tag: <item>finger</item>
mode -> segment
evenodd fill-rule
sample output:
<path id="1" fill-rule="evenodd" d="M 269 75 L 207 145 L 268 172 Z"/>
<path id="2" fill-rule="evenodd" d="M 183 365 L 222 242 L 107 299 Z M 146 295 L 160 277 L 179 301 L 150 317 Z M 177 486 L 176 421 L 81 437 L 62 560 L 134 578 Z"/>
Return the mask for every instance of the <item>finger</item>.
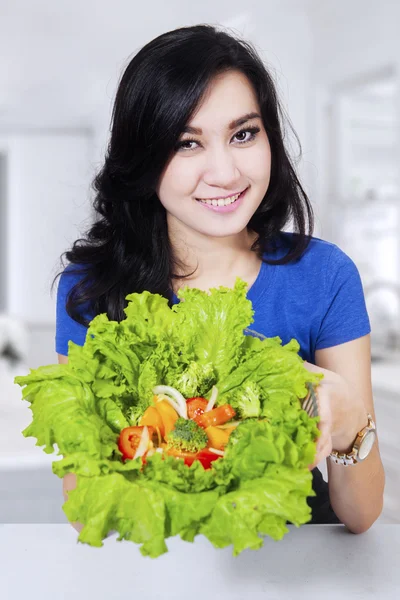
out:
<path id="1" fill-rule="evenodd" d="M 317 442 L 316 451 L 318 455 L 321 455 L 326 453 L 326 455 L 330 453 L 331 452 L 332 444 L 331 436 L 329 430 L 326 430 L 320 437 Z"/>
<path id="2" fill-rule="evenodd" d="M 316 447 L 316 454 L 313 463 L 308 467 L 310 471 L 314 468 L 325 458 L 332 452 L 332 443 L 330 434 L 328 432 L 324 432 L 324 434 L 321 434 Z"/>

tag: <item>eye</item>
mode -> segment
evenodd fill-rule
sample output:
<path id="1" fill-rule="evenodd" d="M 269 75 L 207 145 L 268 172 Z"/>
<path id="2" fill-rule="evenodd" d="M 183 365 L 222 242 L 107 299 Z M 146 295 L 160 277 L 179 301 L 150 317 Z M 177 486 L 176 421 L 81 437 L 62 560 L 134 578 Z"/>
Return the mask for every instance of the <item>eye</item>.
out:
<path id="1" fill-rule="evenodd" d="M 252 128 L 243 129 L 238 132 L 234 135 L 232 139 L 236 138 L 244 135 L 244 139 L 237 140 L 239 144 L 244 144 L 248 143 L 252 141 L 256 138 L 256 135 L 260 132 L 260 128 L 256 127 L 250 127 Z M 198 140 L 192 139 L 185 139 L 185 140 L 178 142 L 175 147 L 175 151 L 183 150 L 184 152 L 188 152 L 192 151 L 196 149 L 196 147 L 188 147 L 193 144 L 201 145 Z M 245 136 L 249 133 L 248 137 Z"/>
<path id="2" fill-rule="evenodd" d="M 257 127 L 251 127 L 253 128 L 243 129 L 236 133 L 234 137 L 241 136 L 245 136 L 240 139 L 237 141 L 241 144 L 247 143 L 254 140 L 257 134 L 261 130 Z M 246 134 L 250 134 L 249 137 L 246 137 Z"/>
<path id="3" fill-rule="evenodd" d="M 189 147 L 186 145 L 191 144 L 197 144 L 199 143 L 195 140 L 191 139 L 187 139 L 183 141 L 178 143 L 175 148 L 177 150 L 181 149 L 181 148 L 185 150 L 193 150 L 194 148 Z"/>

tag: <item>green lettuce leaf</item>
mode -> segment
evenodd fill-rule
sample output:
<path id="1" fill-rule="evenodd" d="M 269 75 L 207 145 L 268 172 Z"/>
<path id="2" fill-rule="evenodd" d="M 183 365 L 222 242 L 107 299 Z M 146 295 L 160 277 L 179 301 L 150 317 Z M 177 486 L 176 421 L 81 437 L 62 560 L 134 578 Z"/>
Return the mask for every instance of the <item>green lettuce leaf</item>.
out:
<path id="1" fill-rule="evenodd" d="M 60 478 L 71 472 L 77 474 L 77 485 L 62 508 L 69 520 L 84 524 L 78 540 L 99 547 L 109 531 L 118 531 L 118 541 L 125 539 L 141 545 L 141 553 L 154 558 L 167 551 L 166 538 L 177 535 L 191 543 L 199 533 L 206 536 L 217 548 L 232 544 L 234 555 L 246 548 L 260 548 L 265 534 L 279 540 L 287 532 L 286 521 L 299 526 L 309 520 L 311 515 L 307 497 L 315 494 L 312 489 L 312 475 L 308 469 L 315 457 L 318 418 L 311 419 L 301 408 L 301 400 L 307 393 L 307 383 L 318 385 L 323 375 L 305 370 L 296 339 L 283 346 L 280 337 L 261 339 L 244 334 L 252 321 L 253 309 L 246 295 L 247 284 L 238 279 L 233 289 L 223 287 L 206 292 L 185 287 L 178 293 L 183 302 L 169 308 L 166 298 L 146 292 L 127 296 L 126 319 L 118 323 L 101 314 L 92 319 L 83 347 L 69 341 L 68 364 L 42 366 L 14 379 L 23 389 L 22 398 L 30 403 L 33 422 L 21 433 L 34 437 L 47 454 L 53 452 L 56 443 L 61 458 L 53 462 L 53 472 Z M 217 404 L 232 403 L 241 422 L 231 435 L 223 457 L 214 462 L 208 471 L 196 460 L 190 468 L 182 460 L 156 453 L 148 458 L 144 467 L 140 458 L 123 463 L 118 446 L 119 432 L 138 421 L 151 402 L 155 385 L 172 385 L 186 397 L 199 396 L 209 397 L 214 384 L 219 390 Z"/>
<path id="2" fill-rule="evenodd" d="M 257 549 L 263 545 L 262 535 L 267 535 L 279 541 L 288 530 L 286 524 L 287 520 L 298 526 L 310 520 L 311 516 L 311 509 L 305 500 L 307 496 L 315 495 L 309 475 L 304 471 L 297 471 L 281 465 L 270 465 L 263 477 L 252 479 L 245 479 L 236 490 L 222 496 L 216 504 L 210 519 L 201 527 L 200 532 L 208 538 L 216 547 L 221 548 L 233 544 L 233 551 L 234 557 L 246 548 Z"/>
<path id="3" fill-rule="evenodd" d="M 243 342 L 243 330 L 252 322 L 254 313 L 251 303 L 245 296 L 247 286 L 246 282 L 238 279 L 233 290 L 223 287 L 210 289 L 210 294 L 191 288 L 181 288 L 178 293 L 178 297 L 183 300 L 176 310 L 178 317 L 177 327 L 179 328 L 183 355 L 194 354 L 194 360 L 202 365 L 212 365 L 219 381 L 221 381 L 235 369 L 240 359 Z"/>
<path id="4" fill-rule="evenodd" d="M 87 383 L 78 379 L 67 365 L 53 365 L 50 367 L 40 367 L 30 374 L 16 377 L 15 383 L 25 384 L 23 391 L 23 399 L 29 401 L 33 419 L 30 425 L 21 432 L 26 437 L 37 437 L 37 446 L 43 446 L 46 453 L 54 453 L 54 444 L 58 443 L 59 454 L 68 455 L 75 452 L 84 452 L 95 458 L 109 458 L 114 453 L 118 437 L 97 408 L 98 401 Z M 114 422 L 115 415 L 110 419 Z"/>

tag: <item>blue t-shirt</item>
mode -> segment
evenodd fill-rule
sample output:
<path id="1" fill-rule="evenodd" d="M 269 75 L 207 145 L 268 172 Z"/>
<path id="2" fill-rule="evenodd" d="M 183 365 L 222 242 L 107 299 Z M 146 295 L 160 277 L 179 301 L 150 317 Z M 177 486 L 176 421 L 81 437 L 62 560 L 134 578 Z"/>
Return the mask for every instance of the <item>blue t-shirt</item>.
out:
<path id="1" fill-rule="evenodd" d="M 350 341 L 370 333 L 371 329 L 366 307 L 360 275 L 353 261 L 334 244 L 313 237 L 306 251 L 296 262 L 280 265 L 262 264 L 257 279 L 247 292 L 247 296 L 252 302 L 255 315 L 250 328 L 267 337 L 279 336 L 284 344 L 295 338 L 300 344 L 300 356 L 311 363 L 315 363 L 315 351 Z M 63 355 L 68 355 L 68 340 L 83 346 L 88 329 L 77 323 L 67 315 L 65 308 L 68 292 L 80 280 L 80 275 L 69 273 L 67 267 L 60 278 L 57 295 L 56 352 Z M 313 478 L 312 486 L 317 496 L 308 496 L 307 501 L 312 510 L 312 517 L 308 524 L 331 523 L 341 523 L 330 504 L 329 489 L 317 467 L 312 470 Z M 273 253 L 265 254 L 265 258 L 277 259 L 285 254 L 291 233 L 281 233 L 282 247 Z M 87 306 L 83 306 L 80 313 L 89 320 L 95 316 L 88 311 Z M 174 304 L 180 301 L 174 296 Z"/>
<path id="2" fill-rule="evenodd" d="M 254 322 L 249 327 L 267 337 L 279 336 L 284 344 L 295 338 L 300 343 L 300 356 L 311 363 L 315 363 L 315 350 L 330 347 L 350 341 L 370 333 L 370 324 L 365 302 L 362 284 L 358 270 L 353 261 L 341 250 L 335 244 L 313 237 L 305 253 L 296 262 L 282 265 L 272 265 L 262 263 L 258 277 L 248 291 L 246 296 L 252 301 L 254 312 Z M 68 292 L 79 281 L 80 275 L 68 273 L 68 266 L 60 277 L 57 295 L 56 324 L 56 352 L 67 356 L 69 339 L 82 346 L 85 341 L 87 328 L 71 319 L 66 312 L 65 307 Z M 266 258 L 276 258 L 284 255 L 288 249 L 284 246 L 275 253 L 264 254 Z M 80 312 L 89 320 L 95 316 L 83 308 Z M 281 233 L 282 241 L 288 240 L 291 233 Z M 175 303 L 180 301 L 174 296 Z"/>

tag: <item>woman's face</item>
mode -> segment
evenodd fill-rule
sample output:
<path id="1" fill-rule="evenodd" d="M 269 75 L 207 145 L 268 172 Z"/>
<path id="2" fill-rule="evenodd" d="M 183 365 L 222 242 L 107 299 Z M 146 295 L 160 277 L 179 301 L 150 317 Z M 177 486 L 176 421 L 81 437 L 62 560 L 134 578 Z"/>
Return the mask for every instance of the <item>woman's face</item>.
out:
<path id="1" fill-rule="evenodd" d="M 156 191 L 161 202 L 167 211 L 168 225 L 176 228 L 199 233 L 207 236 L 222 237 L 234 235 L 244 230 L 266 193 L 270 179 L 271 157 L 269 142 L 263 125 L 257 100 L 251 84 L 241 72 L 231 71 L 216 77 L 212 82 L 199 109 L 180 136 L 176 151 L 163 172 Z M 236 199 L 237 194 L 245 190 L 244 195 Z"/>

